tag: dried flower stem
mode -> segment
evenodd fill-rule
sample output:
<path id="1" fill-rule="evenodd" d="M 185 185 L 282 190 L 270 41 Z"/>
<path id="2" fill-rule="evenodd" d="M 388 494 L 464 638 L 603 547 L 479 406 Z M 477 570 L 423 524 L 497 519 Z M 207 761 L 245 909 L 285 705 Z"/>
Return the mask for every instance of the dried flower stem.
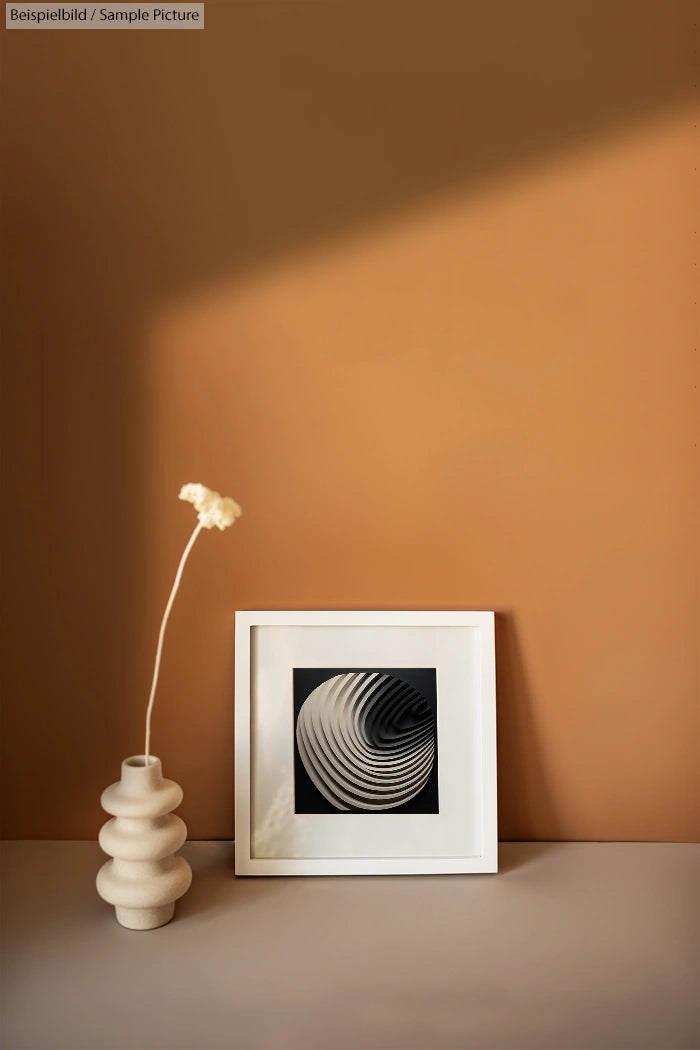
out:
<path id="1" fill-rule="evenodd" d="M 180 561 L 174 582 L 161 624 L 158 640 L 153 677 L 147 711 L 146 720 L 145 747 L 145 765 L 149 766 L 150 729 L 152 712 L 158 679 L 162 652 L 164 635 L 166 627 L 176 594 L 178 590 L 185 564 L 192 548 L 200 532 L 204 526 L 203 522 L 199 520 L 188 542 Z"/>

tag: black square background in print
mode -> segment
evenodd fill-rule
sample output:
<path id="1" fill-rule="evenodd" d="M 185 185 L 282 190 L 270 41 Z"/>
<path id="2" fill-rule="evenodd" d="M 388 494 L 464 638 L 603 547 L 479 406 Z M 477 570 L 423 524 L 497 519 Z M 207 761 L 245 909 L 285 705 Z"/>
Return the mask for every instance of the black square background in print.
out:
<path id="1" fill-rule="evenodd" d="M 295 764 L 295 813 L 381 813 L 385 814 L 438 813 L 437 681 L 435 668 L 293 668 Z"/>

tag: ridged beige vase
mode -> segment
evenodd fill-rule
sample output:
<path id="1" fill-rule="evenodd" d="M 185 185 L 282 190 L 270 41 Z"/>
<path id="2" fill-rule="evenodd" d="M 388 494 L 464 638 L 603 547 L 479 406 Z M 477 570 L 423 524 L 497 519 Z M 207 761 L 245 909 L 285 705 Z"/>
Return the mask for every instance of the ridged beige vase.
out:
<path id="1" fill-rule="evenodd" d="M 104 864 L 97 875 L 97 891 L 104 900 L 115 906 L 117 921 L 126 928 L 140 930 L 157 928 L 169 922 L 174 913 L 175 903 L 190 887 L 192 876 L 191 868 L 185 859 L 175 855 L 186 840 L 187 830 L 183 821 L 171 811 L 181 804 L 183 791 L 174 781 L 163 778 L 160 759 L 150 755 L 147 766 L 144 755 L 128 757 L 122 764 L 121 780 L 107 788 L 102 794 L 101 805 L 112 817 L 100 830 L 99 841 L 101 848 L 113 858 Z"/>

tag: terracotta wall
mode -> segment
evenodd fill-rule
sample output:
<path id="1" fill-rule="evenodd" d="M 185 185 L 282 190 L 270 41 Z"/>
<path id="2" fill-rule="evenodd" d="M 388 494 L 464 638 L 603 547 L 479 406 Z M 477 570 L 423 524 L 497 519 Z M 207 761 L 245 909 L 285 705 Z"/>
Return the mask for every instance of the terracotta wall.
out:
<path id="1" fill-rule="evenodd" d="M 201 481 L 239 499 L 245 516 L 231 531 L 204 534 L 195 549 L 171 620 L 153 729 L 153 748 L 186 791 L 182 813 L 194 838 L 232 836 L 233 613 L 236 608 L 490 608 L 497 614 L 500 829 L 502 838 L 689 840 L 698 830 L 698 558 L 695 170 L 694 4 L 663 1 L 466 3 L 429 0 L 208 3 L 204 32 L 4 32 L 5 177 L 3 291 L 5 327 L 3 515 L 5 553 L 3 795 L 6 836 L 93 838 L 103 819 L 98 797 L 125 756 L 139 751 L 158 623 L 193 512 L 175 498 L 183 481 Z"/>

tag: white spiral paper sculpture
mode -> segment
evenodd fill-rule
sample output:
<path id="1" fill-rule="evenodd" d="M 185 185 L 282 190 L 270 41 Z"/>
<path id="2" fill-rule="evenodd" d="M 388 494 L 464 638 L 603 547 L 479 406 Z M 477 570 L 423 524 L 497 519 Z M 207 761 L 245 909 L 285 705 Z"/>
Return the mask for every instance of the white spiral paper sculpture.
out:
<path id="1" fill-rule="evenodd" d="M 320 793 L 338 810 L 380 811 L 399 807 L 412 799 L 426 786 L 435 758 L 435 717 L 425 697 L 412 685 L 389 674 L 361 671 L 336 675 L 315 688 L 303 703 L 296 723 L 296 742 L 304 768 Z"/>

